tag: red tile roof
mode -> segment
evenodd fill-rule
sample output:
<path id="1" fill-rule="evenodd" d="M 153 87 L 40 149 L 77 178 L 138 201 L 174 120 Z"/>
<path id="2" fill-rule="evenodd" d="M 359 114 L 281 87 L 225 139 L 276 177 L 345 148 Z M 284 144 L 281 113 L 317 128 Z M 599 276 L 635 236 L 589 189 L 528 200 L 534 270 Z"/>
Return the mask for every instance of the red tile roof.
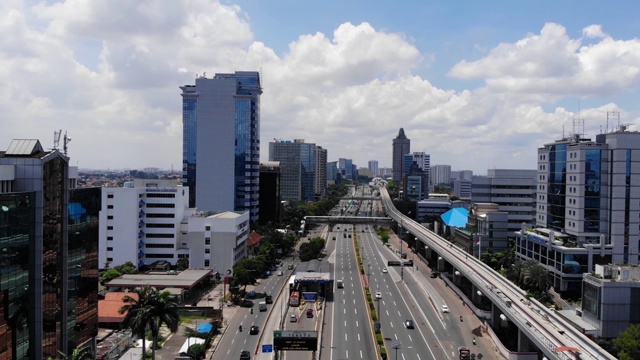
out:
<path id="1" fill-rule="evenodd" d="M 247 244 L 248 247 L 251 247 L 259 243 L 264 238 L 263 236 L 259 234 L 254 230 L 255 231 L 252 231 L 248 237 Z"/>
<path id="2" fill-rule="evenodd" d="M 124 296 L 129 296 L 133 298 L 138 298 L 136 292 L 110 292 L 105 294 L 105 300 L 98 300 L 98 319 L 99 323 L 120 323 L 124 318 L 126 314 L 120 314 L 119 311 L 122 306 L 126 304 L 123 300 Z"/>

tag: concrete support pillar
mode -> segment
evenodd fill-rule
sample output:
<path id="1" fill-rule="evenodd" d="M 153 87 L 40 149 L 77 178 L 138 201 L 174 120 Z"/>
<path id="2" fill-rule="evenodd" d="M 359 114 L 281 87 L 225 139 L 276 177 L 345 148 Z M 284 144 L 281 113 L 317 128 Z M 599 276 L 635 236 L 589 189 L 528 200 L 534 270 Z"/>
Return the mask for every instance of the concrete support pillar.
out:
<path id="1" fill-rule="evenodd" d="M 524 333 L 519 329 L 518 330 L 518 336 L 517 351 L 520 352 L 525 352 L 536 351 L 535 346 L 532 346 L 532 345 L 526 334 Z"/>
<path id="2" fill-rule="evenodd" d="M 445 260 L 440 256 L 438 256 L 437 261 L 437 270 L 441 272 L 444 271 L 445 267 Z"/>
<path id="3" fill-rule="evenodd" d="M 481 295 L 477 292 L 479 292 L 479 288 L 478 288 L 474 285 L 472 285 L 472 299 L 471 299 L 474 304 L 479 305 L 481 302 Z"/>
<path id="4" fill-rule="evenodd" d="M 454 268 L 453 277 L 453 284 L 459 287 L 463 276 L 460 272 L 460 271 Z"/>

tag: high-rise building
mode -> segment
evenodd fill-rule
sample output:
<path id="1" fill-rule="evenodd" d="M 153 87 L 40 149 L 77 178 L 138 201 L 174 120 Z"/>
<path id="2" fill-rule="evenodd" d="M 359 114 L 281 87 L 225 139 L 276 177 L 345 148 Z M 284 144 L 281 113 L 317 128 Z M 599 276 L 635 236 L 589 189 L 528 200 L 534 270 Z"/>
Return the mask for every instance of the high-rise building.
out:
<path id="1" fill-rule="evenodd" d="M 403 171 L 404 167 L 404 155 L 409 154 L 410 152 L 410 139 L 407 138 L 404 132 L 403 128 L 400 128 L 398 134 L 394 140 L 393 138 L 392 151 L 392 163 L 393 175 L 392 180 L 395 182 L 400 183 L 402 180 Z"/>
<path id="2" fill-rule="evenodd" d="M 180 256 L 188 257 L 188 248 L 181 252 L 181 223 L 188 214 L 193 213 L 196 209 L 188 207 L 188 188 L 179 186 L 175 180 L 137 179 L 132 182 L 125 183 L 123 187 L 102 187 L 102 202 L 105 206 L 100 215 L 100 243 L 99 262 L 101 269 L 122 265 L 129 261 L 137 267 L 149 266 L 158 261 L 166 261 L 175 267 Z"/>
<path id="3" fill-rule="evenodd" d="M 189 188 L 189 207 L 195 207 L 200 211 L 249 211 L 251 221 L 258 221 L 259 211 L 260 106 L 260 97 L 262 93 L 259 72 L 237 72 L 230 74 L 216 74 L 213 78 L 197 77 L 194 85 L 181 86 L 183 101 L 183 184 Z"/>
<path id="4" fill-rule="evenodd" d="M 314 195 L 317 199 L 321 199 L 326 197 L 327 182 L 327 156 L 328 154 L 327 149 L 325 149 L 320 146 L 316 146 L 316 161 L 315 182 Z"/>
<path id="5" fill-rule="evenodd" d="M 355 180 L 356 178 L 352 159 L 343 158 L 339 158 L 338 163 L 338 169 L 342 175 L 342 178 L 345 179 Z"/>
<path id="6" fill-rule="evenodd" d="M 328 182 L 330 182 L 334 184 L 339 182 L 341 179 L 341 175 L 340 177 L 338 167 L 338 163 L 337 161 L 333 161 L 331 162 L 327 162 L 327 178 Z"/>
<path id="7" fill-rule="evenodd" d="M 282 220 L 283 211 L 281 201 L 280 186 L 280 163 L 278 162 L 267 161 L 262 163 L 260 169 L 260 212 L 259 221 L 262 225 L 270 222 L 274 224 L 279 224 Z"/>
<path id="8" fill-rule="evenodd" d="M 269 143 L 269 161 L 280 161 L 281 177 L 281 199 L 295 201 L 313 201 L 316 176 L 316 145 L 312 143 L 305 143 L 303 139 L 295 139 L 294 141 L 282 140 L 278 140 Z"/>
<path id="9" fill-rule="evenodd" d="M 451 165 L 433 165 L 430 170 L 430 177 L 431 183 L 435 185 L 440 184 L 447 184 L 451 183 Z"/>
<path id="10" fill-rule="evenodd" d="M 594 270 L 595 264 L 638 264 L 640 259 L 640 170 L 640 132 L 627 132 L 624 126 L 617 130 L 597 135 L 595 142 L 578 134 L 545 145 L 538 150 L 537 195 L 535 228 L 523 227 L 516 241 L 516 256 L 522 260 L 532 259 L 540 262 L 549 270 L 555 288 L 561 291 L 569 290 L 580 291 L 583 275 Z"/>
<path id="11" fill-rule="evenodd" d="M 368 168 L 371 173 L 373 176 L 374 177 L 379 176 L 378 165 L 378 161 L 376 160 L 372 160 L 368 161 Z"/>
<path id="12" fill-rule="evenodd" d="M 0 359 L 35 359 L 58 358 L 61 354 L 69 354 L 76 348 L 86 348 L 95 354 L 95 343 L 97 334 L 98 260 L 98 216 L 100 209 L 100 188 L 73 189 L 78 169 L 69 165 L 69 157 L 57 150 L 45 151 L 38 140 L 13 140 L 6 152 L 0 152 L 0 240 L 3 244 L 0 267 L 0 297 L 3 309 L 0 314 Z"/>
<path id="13" fill-rule="evenodd" d="M 488 169 L 487 176 L 473 176 L 471 184 L 471 201 L 478 203 L 496 203 L 499 207 L 499 211 L 508 213 L 508 230 L 512 233 L 519 230 L 523 223 L 529 224 L 533 224 L 536 212 L 536 203 L 537 171 L 524 169 Z"/>

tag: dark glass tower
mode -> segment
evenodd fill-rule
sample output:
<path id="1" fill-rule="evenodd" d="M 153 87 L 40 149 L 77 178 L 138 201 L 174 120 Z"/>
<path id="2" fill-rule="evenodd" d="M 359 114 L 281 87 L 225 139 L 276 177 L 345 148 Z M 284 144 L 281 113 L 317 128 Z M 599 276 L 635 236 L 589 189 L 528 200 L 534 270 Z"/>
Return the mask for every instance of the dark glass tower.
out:
<path id="1" fill-rule="evenodd" d="M 98 213 L 100 209 L 100 188 L 70 189 L 68 158 L 57 150 L 44 151 L 38 140 L 14 140 L 6 152 L 0 152 L 0 239 L 3 245 L 0 255 L 0 299 L 4 310 L 0 315 L 0 339 L 4 337 L 0 351 L 6 359 L 38 359 L 68 354 L 78 347 L 87 347 L 95 352 L 95 339 L 97 335 L 98 247 Z"/>
<path id="2" fill-rule="evenodd" d="M 401 182 L 403 178 L 404 160 L 404 155 L 411 153 L 410 152 L 410 139 L 407 138 L 404 132 L 403 128 L 400 128 L 398 134 L 394 140 L 393 138 L 392 152 L 393 150 L 392 159 L 392 180 L 397 183 Z"/>
<path id="3" fill-rule="evenodd" d="M 203 211 L 249 211 L 251 220 L 257 222 L 259 214 L 260 95 L 262 91 L 258 72 L 236 72 L 232 74 L 216 74 L 213 78 L 197 77 L 195 85 L 182 86 L 183 108 L 183 184 L 190 187 L 190 206 Z"/>

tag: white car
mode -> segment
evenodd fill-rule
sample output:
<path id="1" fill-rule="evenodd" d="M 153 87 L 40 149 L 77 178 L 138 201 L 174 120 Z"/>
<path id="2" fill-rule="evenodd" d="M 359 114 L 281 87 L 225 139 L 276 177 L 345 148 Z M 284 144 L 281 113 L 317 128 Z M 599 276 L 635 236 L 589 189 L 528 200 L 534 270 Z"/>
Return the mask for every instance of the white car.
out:
<path id="1" fill-rule="evenodd" d="M 381 299 L 382 297 L 382 293 L 379 291 L 375 293 L 375 299 Z"/>
<path id="2" fill-rule="evenodd" d="M 447 305 L 442 305 L 442 312 L 445 313 L 449 313 L 449 309 Z"/>
<path id="3" fill-rule="evenodd" d="M 382 273 L 387 273 L 388 272 L 386 268 L 383 268 L 382 271 Z"/>
<path id="4" fill-rule="evenodd" d="M 281 270 L 277 272 L 278 277 L 279 276 L 282 276 L 283 274 L 283 270 L 282 272 Z"/>

